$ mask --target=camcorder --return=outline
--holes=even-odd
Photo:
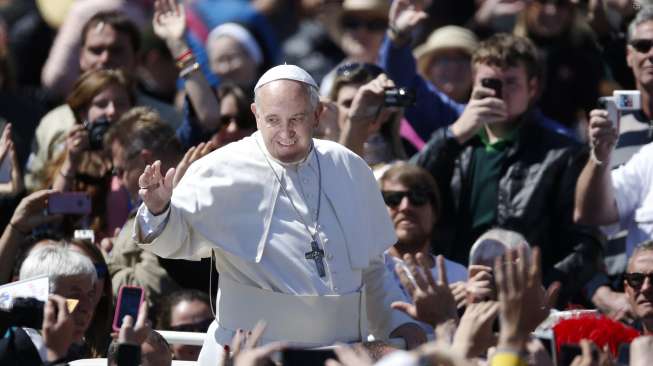
[[[7,308],[0,308],[0,330],[3,334],[9,327],[24,327],[36,329],[41,329],[43,321],[44,302],[30,297],[19,297],[13,299],[11,306]]]
[[[92,122],[85,121],[84,126],[88,132],[89,138],[89,150],[101,150],[103,147],[103,139],[105,134],[110,126],[110,122],[107,117],[103,116]]]
[[[384,106],[389,107],[408,107],[414,105],[416,100],[416,96],[414,91],[410,89],[399,87],[401,88],[386,88],[384,91]]]
[[[637,90],[615,90],[612,96],[606,96],[598,98],[598,104],[599,108],[604,109],[608,111],[608,118],[612,123],[615,129],[619,130],[619,120],[623,112],[630,112],[642,109],[641,108],[641,93]]]

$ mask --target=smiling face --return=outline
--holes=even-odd
[[[648,52],[640,52],[638,51],[630,45],[627,46],[627,63],[632,70],[638,87],[648,90],[653,90],[653,48],[649,49]],[[632,34],[631,41],[640,40],[653,40],[653,21],[648,21],[637,26]]]
[[[256,103],[251,105],[252,111],[256,117],[257,126],[263,138],[266,147],[271,156],[280,162],[287,163],[299,162],[306,157],[311,147],[313,135],[318,123],[319,111],[319,105],[311,106],[308,85],[296,81],[286,80],[276,80],[261,86],[256,92]]]
[[[105,117],[110,121],[115,121],[131,107],[131,101],[128,91],[120,85],[113,83],[102,90],[92,98],[87,109],[83,113],[84,120],[92,122],[97,120],[101,117]]]
[[[112,26],[100,24],[90,28],[86,36],[85,44],[81,46],[80,57],[80,70],[85,71],[103,69],[123,69],[131,75],[136,66],[137,62],[136,54],[127,33],[116,31]]]

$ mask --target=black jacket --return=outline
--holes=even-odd
[[[547,285],[556,280],[563,284],[559,305],[565,303],[574,295],[581,294],[580,289],[602,269],[602,244],[595,228],[585,227],[573,223],[574,196],[576,181],[587,159],[587,149],[567,137],[541,126],[527,114],[522,117],[521,125],[514,143],[508,146],[499,184],[494,226],[514,230],[524,235],[530,244],[541,247],[544,281]],[[457,262],[467,263],[471,246],[481,233],[472,232],[472,218],[468,203],[472,190],[471,162],[473,148],[483,142],[476,136],[462,145],[448,135],[446,127],[437,130],[423,150],[413,157],[413,161],[427,170],[434,176],[442,193],[443,207],[434,237],[436,251]]]

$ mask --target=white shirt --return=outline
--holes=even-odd
[[[346,294],[357,291],[365,284],[370,332],[384,339],[389,332],[411,319],[397,311],[390,311],[391,301],[402,300],[401,291],[386,270],[383,261],[383,251],[395,243],[396,237],[376,181],[364,161],[338,144],[326,141],[314,140],[322,173],[321,204],[318,225],[319,245],[325,252],[325,278],[318,277],[314,260],[305,260],[305,253],[310,251],[311,236],[293,208],[291,201],[313,233],[315,229],[315,215],[319,188],[317,155],[312,151],[305,161],[295,166],[277,163],[269,156],[258,133],[213,152],[192,165],[174,191],[170,207],[165,213],[154,217],[143,204],[139,209],[135,232],[146,242],[155,237],[151,244],[142,247],[164,257],[196,259],[211,254],[205,249],[214,249],[217,255],[216,264],[219,274],[239,283],[286,294],[309,295]],[[291,198],[286,196],[263,156],[264,152]]]
[[[627,257],[631,255],[636,245],[644,241],[653,239],[653,144],[649,143],[643,147],[624,165],[612,171],[612,182],[619,215],[620,228],[629,230],[626,241]]]

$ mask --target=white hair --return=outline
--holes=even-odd
[[[477,239],[470,250],[469,259],[469,264],[493,264],[495,258],[503,255],[510,250],[515,250],[523,247],[528,258],[531,254],[530,246],[523,235],[515,231],[497,228],[494,228],[487,231]]]
[[[651,21],[653,21],[653,5],[648,4],[642,7],[638,12],[635,17],[630,23],[628,27],[627,34],[627,41],[632,41],[633,39],[636,28],[641,24]]]
[[[43,275],[48,275],[50,282],[50,288],[51,292],[55,292],[57,283],[60,278],[79,275],[88,275],[94,284],[97,279],[96,269],[89,258],[67,246],[58,245],[46,245],[38,247],[30,251],[21,266],[19,276],[20,280],[27,279]]]
[[[311,85],[302,82],[296,81],[301,84],[305,91],[308,96],[311,111],[314,111],[317,107],[319,103],[320,98],[318,89]],[[260,108],[258,92],[259,94],[260,87],[254,90],[254,100],[257,110]],[[278,79],[281,80],[287,80],[285,79]]]

